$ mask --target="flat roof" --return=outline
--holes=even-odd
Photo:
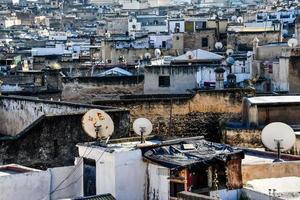
[[[266,104],[289,103],[300,103],[300,96],[295,96],[296,95],[292,96],[267,96],[253,97],[247,98],[248,102],[250,102],[252,104]]]
[[[292,176],[292,177],[272,178],[262,179],[258,179],[252,180],[247,182],[247,184],[246,188],[258,192],[268,195],[269,195],[269,189],[276,190],[276,197],[278,197],[281,199],[291,199],[295,200],[300,198],[300,177],[296,177]]]
[[[127,142],[113,143],[108,143],[107,146],[102,145],[98,142],[94,142],[77,144],[76,146],[81,147],[85,147],[97,149],[101,150],[105,149],[110,150],[112,150],[117,153],[120,152],[132,151],[133,150],[138,149],[139,146],[144,145],[149,146],[157,144],[158,144],[162,141],[154,140],[148,140],[143,143],[142,145],[140,141]]]

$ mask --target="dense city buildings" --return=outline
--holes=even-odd
[[[78,200],[82,199],[137,200],[290,200],[300,199],[300,96],[300,3],[295,0],[89,0],[0,0],[0,200],[54,200],[63,199]]]

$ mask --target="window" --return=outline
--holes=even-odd
[[[208,47],[208,38],[202,38],[202,47]]]
[[[182,183],[171,182],[170,185],[170,196],[173,197],[177,197],[177,195],[179,192],[184,191],[184,184]]]
[[[176,36],[176,40],[179,40],[180,39],[179,36]]]
[[[240,68],[242,69],[242,73],[246,73],[246,71],[245,67]]]
[[[159,87],[169,87],[170,85],[170,76],[159,76]]]

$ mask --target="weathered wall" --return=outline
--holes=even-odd
[[[259,129],[247,129],[237,128],[235,129],[224,129],[222,133],[222,142],[223,142],[232,146],[242,147],[246,147],[253,148],[263,147],[263,145],[261,141],[261,130]]]
[[[116,98],[120,95],[139,94],[143,93],[143,84],[144,76],[123,76],[121,77],[85,77],[70,79],[64,79],[63,89],[62,94],[62,99],[67,101],[78,102],[90,102],[93,98],[109,99]]]
[[[25,131],[18,137],[8,138],[0,138],[0,164],[16,163],[27,166],[40,168],[44,169],[50,167],[73,165],[75,156],[77,156],[77,151],[76,144],[94,140],[88,136],[83,130],[81,126],[81,121],[83,114],[67,114],[69,115],[49,116],[43,117],[37,124]],[[115,123],[115,131],[112,137],[115,138],[127,136],[129,125],[129,113],[126,111],[115,112],[109,113]]]
[[[127,108],[130,112],[131,118],[132,121],[140,117],[145,117],[150,119],[154,125],[154,134],[165,135],[195,135],[209,133],[216,135],[222,123],[233,117],[239,116],[242,108],[242,97],[253,94],[253,90],[240,90],[222,90],[218,91],[214,90],[210,91],[200,91],[193,95],[166,95],[160,96],[156,95],[157,97],[149,95],[134,96],[130,99],[125,99],[110,101],[96,101],[95,104],[104,105],[108,104],[111,105],[116,105]]]
[[[222,130],[222,142],[230,145],[231,146],[241,147],[252,148],[263,148],[264,146],[261,137],[262,129],[258,129],[236,128],[226,128]],[[296,135],[296,141],[293,148],[289,151],[288,152],[294,155],[300,155],[300,135]]]
[[[5,96],[0,96],[0,133],[4,135],[9,135],[13,136],[17,134],[36,120],[44,114],[48,115],[65,114],[79,113],[79,112],[83,113],[92,108],[96,108],[97,107],[84,104],[78,104],[63,102],[40,100],[32,98],[13,97]],[[100,106],[97,108],[105,110],[111,109],[112,110],[118,110],[111,107],[102,107]]]
[[[300,176],[300,161],[290,161],[286,162],[280,162],[263,164],[247,165],[242,165],[243,182],[245,183],[250,180],[257,179],[272,178],[276,178],[292,176]]]
[[[236,47],[236,45],[242,45],[250,49],[252,49],[253,41],[255,37],[257,37],[259,41],[259,45],[263,45],[274,42],[278,42],[278,36],[280,35],[280,31],[274,31],[270,32],[267,32],[259,34],[255,32],[251,33],[247,32],[243,33],[231,33],[233,32],[227,33],[227,45],[231,45],[232,47]]]
[[[300,83],[300,69],[299,65],[300,61],[300,53],[296,56],[294,56],[290,58],[289,67],[288,69],[289,73],[288,82],[289,80],[289,91],[292,93],[299,93],[300,91],[299,87]]]
[[[216,41],[216,30],[214,29],[203,29],[198,32],[190,33],[185,33],[184,36],[184,49],[187,50],[203,49],[208,51],[214,49],[214,45]],[[208,40],[208,45],[207,47],[203,46],[202,42],[202,38],[207,38]]]

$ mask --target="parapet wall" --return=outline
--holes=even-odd
[[[109,105],[123,107],[127,108],[130,112],[131,118],[132,121],[140,117],[145,117],[151,120],[154,125],[154,134],[165,135],[194,135],[201,134],[211,128],[211,132],[215,132],[221,121],[230,118],[234,115],[240,115],[242,107],[242,97],[255,94],[252,90],[232,89],[234,90],[219,90],[199,91],[192,95],[138,95],[128,96],[119,100],[94,101],[95,104],[104,105]]]
[[[97,108],[101,109],[106,110],[111,113],[119,111],[118,109],[108,106],[95,106],[83,104],[78,104],[63,102],[52,101],[40,100],[33,98],[29,98],[6,96],[0,96],[0,134],[5,135],[14,136],[16,135],[33,122],[43,115],[65,115],[79,113],[83,113],[87,111],[92,108]]]

